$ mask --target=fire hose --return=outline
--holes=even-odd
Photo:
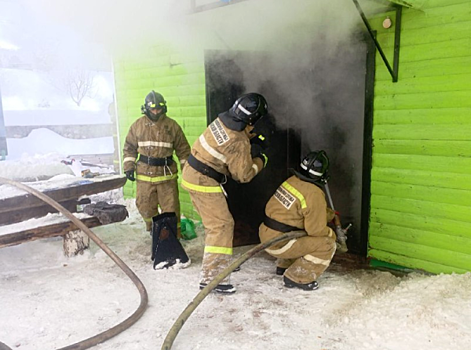
[[[195,309],[214,288],[225,278],[232,272],[246,261],[261,251],[262,251],[276,243],[283,241],[302,237],[308,234],[304,231],[293,231],[284,234],[278,237],[256,246],[242,255],[233,262],[210,282],[205,288],[201,290],[180,315],[174,323],[167,335],[162,346],[161,350],[170,350],[176,337],[186,321]],[[349,224],[344,230],[339,224],[336,228],[336,234],[340,236],[340,247],[341,252],[345,252],[348,250],[346,244],[346,233],[353,224]],[[325,187],[331,209],[335,211],[327,182],[325,183]]]
[[[81,350],[89,348],[112,338],[125,330],[134,324],[143,314],[147,306],[148,300],[147,292],[144,285],[131,269],[97,236],[83,223],[70,212],[61,205],[46,195],[30,187],[18,182],[8,179],[0,177],[0,184],[8,184],[14,186],[34,195],[59,211],[92,239],[121,269],[134,283],[140,294],[141,299],[140,304],[134,313],[122,322],[111,328],[94,336],[57,350]],[[0,342],[0,350],[12,350],[4,344]]]
[[[337,237],[338,246],[337,247],[337,251],[342,252],[340,253],[345,253],[349,250],[346,244],[347,236],[347,232],[352,225],[351,222],[344,230],[341,226],[339,221],[335,226],[335,230]],[[327,195],[329,203],[330,206],[333,211],[335,211],[335,209],[328,184],[326,181],[324,184],[325,191]]]
[[[162,346],[161,350],[170,350],[174,341],[180,330],[195,309],[214,288],[225,278],[238,267],[255,255],[276,243],[283,241],[302,237],[308,234],[304,231],[293,231],[283,234],[283,235],[256,246],[240,256],[239,258],[235,260],[209,283],[205,288],[201,290],[180,315],[174,323],[167,335]]]

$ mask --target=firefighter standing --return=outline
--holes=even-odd
[[[182,167],[187,160],[190,153],[190,146],[180,126],[172,119],[166,116],[167,109],[166,102],[161,94],[152,91],[145,97],[145,104],[141,107],[141,111],[144,115],[132,124],[126,138],[123,151],[124,155],[124,171],[129,181],[137,181],[136,192],[136,205],[146,224],[147,232],[152,230],[152,218],[159,213],[158,206],[164,214],[175,212],[179,228],[180,212],[180,205],[178,195],[177,177],[178,169],[173,157],[174,150]]]
[[[190,156],[182,174],[182,187],[189,192],[194,207],[201,217],[205,230],[205,245],[200,284],[201,290],[231,263],[232,252],[234,221],[228,207],[224,191],[221,185],[225,183],[227,176],[241,183],[246,183],[252,180],[266,165],[266,157],[262,152],[260,145],[250,143],[250,133],[253,129],[254,124],[267,113],[267,104],[265,99],[262,95],[255,93],[250,93],[240,97],[229,110],[220,114],[194,143]],[[214,290],[221,293],[232,293],[236,291],[233,285],[229,283],[229,275]]]
[[[282,235],[286,232],[304,230],[307,236],[278,243],[265,250],[271,255],[278,258],[276,274],[283,275],[284,285],[289,288],[295,287],[305,290],[314,290],[318,288],[317,278],[326,270],[330,263],[336,250],[336,235],[327,223],[333,220],[340,226],[339,217],[334,211],[327,207],[325,195],[320,186],[327,182],[329,161],[325,151],[311,152],[302,160],[299,171],[294,171],[294,175],[281,184],[266,205],[264,222],[260,225],[259,234],[262,243]]]

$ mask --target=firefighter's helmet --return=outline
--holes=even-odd
[[[308,153],[301,162],[300,167],[300,171],[301,175],[310,179],[314,182],[321,183],[327,183],[329,176],[328,177],[329,163],[329,159],[325,151],[319,150]]]
[[[267,114],[268,110],[268,106],[266,101],[264,97],[257,93],[249,93],[239,97],[231,108],[230,113],[237,119],[248,125],[253,125],[262,117]]]
[[[151,117],[152,115],[150,111],[152,109],[156,109],[161,110],[155,116],[155,117],[159,117],[167,112],[167,107],[166,102],[164,98],[161,94],[156,92],[152,90],[147,96],[146,96],[144,105],[141,107],[141,111],[148,116]]]

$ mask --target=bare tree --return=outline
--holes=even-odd
[[[95,76],[92,72],[88,71],[80,70],[74,70],[72,71],[68,71],[64,77],[63,82],[63,86],[73,101],[79,106],[81,105],[82,101],[85,97],[89,97],[93,98],[96,91],[96,85],[94,81]]]

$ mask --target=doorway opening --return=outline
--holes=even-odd
[[[273,53],[259,52],[209,50],[205,52],[205,63],[207,110],[207,124],[211,123],[222,112],[228,110],[242,93],[257,92],[266,97],[269,107],[269,115],[257,123],[256,127],[268,137],[269,146],[267,150],[268,166],[247,185],[230,181],[224,186],[228,195],[228,204],[235,221],[234,246],[259,243],[258,228],[264,217],[265,205],[281,183],[291,176],[290,168],[297,169],[302,158],[308,151],[324,149],[330,158],[330,176],[329,185],[335,209],[340,212],[343,226],[352,223],[347,244],[350,252],[366,255],[369,208],[369,174],[371,162],[371,127],[372,109],[371,78],[374,73],[374,47],[363,41],[349,47],[349,55],[316,47],[297,54],[303,56],[303,64],[275,57]]]

